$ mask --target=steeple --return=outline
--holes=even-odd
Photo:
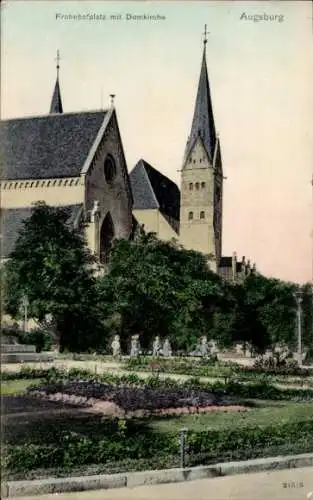
[[[56,65],[57,72],[57,76],[53,94],[50,107],[50,114],[61,113],[63,113],[63,109],[61,95],[59,81],[59,71],[60,65],[59,67],[60,58],[59,51],[58,49],[56,58],[57,66]]]
[[[206,51],[207,37],[208,33],[205,25],[203,54],[202,59],[201,69],[196,99],[191,131],[187,144],[185,154],[185,162],[198,136],[202,138],[206,151],[212,162],[216,140],[216,135],[213,111],[206,60]]]
[[[218,272],[222,251],[223,180],[222,162],[220,141],[215,128],[206,61],[207,30],[205,25],[203,55],[191,131],[186,147],[183,165],[181,171],[180,234],[180,241],[183,246],[200,252],[207,256],[211,269]]]

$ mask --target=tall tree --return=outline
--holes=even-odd
[[[29,303],[29,316],[41,322],[48,315],[52,316],[55,321],[61,349],[83,350],[98,343],[101,330],[97,315],[96,305],[95,282],[92,270],[93,260],[85,244],[82,228],[75,228],[69,222],[69,214],[67,210],[59,208],[52,208],[43,203],[39,203],[34,206],[30,219],[25,220],[13,251],[6,266],[6,278],[7,282],[5,304],[6,311],[14,317],[18,317],[22,297],[26,296]]]
[[[205,322],[203,302],[203,297],[211,297],[212,302],[216,300],[216,290],[220,281],[216,275],[209,271],[205,257],[199,253],[182,249],[176,242],[164,242],[159,240],[152,234],[138,236],[135,242],[123,240],[116,241],[112,250],[112,255],[107,274],[101,279],[99,284],[100,302],[106,314],[111,303],[111,314],[119,315],[120,321],[120,333],[124,350],[129,346],[130,336],[135,333],[140,334],[142,345],[147,348],[151,343],[155,335],[170,338],[174,348],[183,349],[188,348],[205,329]]]

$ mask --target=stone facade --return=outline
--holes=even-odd
[[[113,238],[129,237],[132,231],[132,196],[129,178],[115,111],[112,107],[110,110],[103,114],[104,118],[99,131],[93,138],[92,145],[86,157],[81,159],[82,168],[79,175],[68,177],[34,178],[25,179],[11,178],[2,178],[1,185],[1,207],[4,224],[12,224],[13,219],[21,215],[30,215],[30,209],[35,202],[42,201],[53,207],[83,207],[80,211],[76,208],[87,224],[86,229],[86,239],[91,252],[99,258],[105,259]],[[107,179],[106,164],[109,157],[113,168],[111,178]],[[4,233],[10,233],[10,228],[2,228]],[[45,126],[49,126],[49,117],[45,118]],[[2,253],[2,257],[8,257]],[[66,118],[66,114],[62,115]]]
[[[180,242],[185,248],[195,250],[210,256],[210,260],[215,261],[219,260],[221,253],[221,228],[214,222],[217,218],[217,206],[216,202],[217,178],[214,172],[213,166],[207,154],[200,138],[199,138],[191,151],[181,172],[181,196],[180,219]]]

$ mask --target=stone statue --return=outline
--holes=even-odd
[[[168,338],[166,338],[163,345],[163,351],[162,349],[163,356],[167,357],[171,357],[172,356],[172,352],[171,345]]]
[[[216,341],[212,339],[209,344],[210,344],[210,354],[213,355],[217,355],[218,351],[217,343]]]
[[[115,357],[119,357],[121,354],[120,338],[119,335],[115,335],[113,340],[111,346],[113,352],[113,356]]]
[[[140,354],[140,350],[139,335],[133,335],[131,339],[131,348],[130,355],[131,357],[135,357],[139,355]]]
[[[161,345],[159,336],[156,336],[153,343],[153,356],[156,357],[160,355],[161,351]]]
[[[206,336],[202,336],[201,339],[201,341],[199,347],[199,352],[202,357],[204,357],[208,355],[209,353],[209,348]]]

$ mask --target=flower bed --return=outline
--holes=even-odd
[[[83,420],[38,422],[30,429],[26,429],[24,437],[17,439],[16,433],[12,427],[12,440],[8,439],[9,433],[5,434],[4,453],[4,466],[11,474],[42,469],[84,466],[94,464],[107,464],[111,468],[113,462],[117,463],[126,458],[130,461],[128,467],[132,471],[132,461],[143,460],[143,468],[146,468],[147,460],[154,460],[156,469],[166,462],[168,467],[177,467],[179,462],[179,441],[177,433],[157,433],[137,422],[114,419],[109,421],[97,418]],[[313,444],[313,421],[310,420],[264,427],[256,426],[237,429],[206,430],[202,432],[187,432],[188,462],[193,465],[215,463],[222,460],[242,460],[259,456],[271,456],[292,451],[293,447],[297,449],[298,453],[311,452]]]
[[[118,386],[92,381],[73,381],[69,382],[61,382],[27,389],[27,394],[30,396],[65,402],[101,410],[105,413],[117,415],[130,414],[136,415],[136,411],[145,410],[150,414],[163,412],[168,413],[180,413],[199,410],[204,411],[221,408],[225,411],[228,407],[233,411],[236,407],[233,401],[226,396],[215,394],[211,390],[197,389],[190,389],[182,387],[170,388],[165,387],[159,388],[155,388],[147,386],[143,387],[122,386]],[[237,409],[244,410],[243,404]]]
[[[252,383],[244,383],[229,381],[202,382],[196,377],[183,381],[178,381],[171,378],[161,378],[155,375],[145,378],[140,377],[136,373],[122,376],[105,373],[96,375],[91,371],[74,368],[67,371],[54,368],[44,369],[39,370],[26,367],[17,372],[2,372],[2,380],[36,379],[40,379],[46,384],[57,383],[67,381],[83,380],[95,382],[99,382],[120,387],[125,385],[140,388],[181,389],[208,390],[215,395],[229,396],[239,398],[250,398],[296,401],[298,400],[309,401],[313,401],[313,390],[309,388],[307,389],[290,388],[282,389],[270,384],[263,378]]]

